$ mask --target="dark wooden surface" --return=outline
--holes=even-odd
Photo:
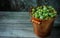
[[[0,38],[37,38],[37,37],[34,33],[33,29],[32,24],[30,21],[30,19],[29,12],[0,12]],[[58,15],[54,23],[54,27],[50,36],[50,38],[60,38],[60,17],[59,19],[60,16]]]

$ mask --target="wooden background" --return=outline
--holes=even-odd
[[[0,38],[11,38],[9,37],[14,38],[24,38],[22,37],[27,38],[37,38],[37,37],[34,33],[33,27],[32,26],[32,22],[31,24],[30,19],[29,12],[0,12]],[[59,17],[58,15],[54,23],[54,28],[53,29],[50,37],[53,38],[55,38],[60,37],[60,17],[59,19],[60,15]]]

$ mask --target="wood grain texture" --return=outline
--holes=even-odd
[[[26,38],[30,37],[33,38],[37,38],[37,37],[34,33],[33,27],[31,21],[30,23],[30,19],[29,12],[0,12],[0,34],[1,38],[11,38],[9,37],[14,38],[14,37],[17,38],[22,37],[20,38],[28,37]],[[59,26],[60,20],[59,21],[59,16],[58,16],[55,22],[55,27],[58,26]],[[52,36],[54,34],[53,32]],[[57,26],[57,24],[58,24],[58,25]],[[55,29],[55,31],[56,31],[56,30]],[[59,31],[59,30],[58,29],[58,31]]]

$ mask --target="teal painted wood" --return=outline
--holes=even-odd
[[[30,20],[29,12],[0,12],[0,18],[1,22],[0,23],[27,23],[31,23]],[[55,23],[58,23],[56,24],[60,23],[60,17],[59,19],[60,15],[58,15],[55,21]],[[6,22],[6,21],[7,21],[8,22]],[[58,25],[57,24],[57,26],[58,26]]]
[[[33,32],[33,28],[31,22],[30,21],[30,17],[28,12],[0,12],[0,36],[15,37],[34,37],[35,38],[36,37]]]
[[[34,37],[35,38],[36,36],[34,33],[32,23],[31,24],[30,19],[29,12],[0,12],[0,36],[4,36],[13,37]],[[60,16],[56,16],[58,17],[56,18],[54,27],[59,26],[60,22],[60,17],[59,19]]]

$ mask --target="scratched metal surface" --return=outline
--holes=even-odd
[[[0,38],[37,38],[37,37],[34,33],[33,29],[32,24],[30,21],[30,19],[29,12],[0,12]],[[59,19],[60,16],[58,15],[54,23],[54,27],[50,36],[50,38],[60,38],[60,17]]]

